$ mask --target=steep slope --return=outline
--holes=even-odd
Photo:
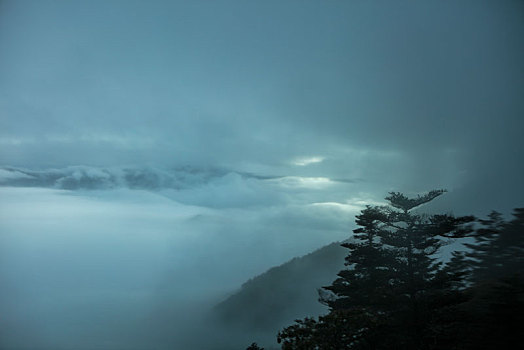
[[[343,268],[344,258],[347,253],[347,249],[341,247],[339,243],[332,243],[309,254],[292,260],[279,266],[275,267],[243,284],[240,290],[218,305],[214,310],[216,315],[223,324],[250,330],[269,331],[274,333],[284,326],[290,324],[295,319],[324,313],[328,309],[318,302],[318,289],[329,284],[336,278],[336,274]]]

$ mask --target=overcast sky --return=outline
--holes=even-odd
[[[79,164],[101,166],[131,164],[227,166],[234,169],[264,172],[296,173],[313,172],[318,175],[372,180],[414,191],[440,186],[457,187],[474,181],[477,186],[497,187],[497,191],[522,194],[524,107],[524,4],[520,1],[315,1],[5,1],[0,2],[0,162],[5,165],[32,167],[56,167]],[[312,157],[321,164],[297,166],[292,163]]]
[[[137,330],[150,336],[142,321],[133,326],[126,324],[143,316],[153,329],[164,321],[152,310],[152,301],[162,309],[173,303],[158,299],[164,294],[187,306],[187,295],[210,294],[215,300],[270,267],[334,241],[349,237],[354,215],[367,204],[376,204],[390,191],[414,193],[445,187],[450,192],[435,201],[431,209],[483,216],[493,209],[505,212],[524,203],[524,1],[305,1],[262,1],[0,0],[0,185],[0,308],[8,317],[1,324],[18,348],[35,349],[35,344],[64,349],[141,347],[128,337]],[[18,179],[32,181],[34,175],[53,189],[5,188]],[[121,335],[107,323],[123,323]],[[128,180],[144,181],[136,190]],[[91,184],[96,191],[71,186]],[[158,186],[149,191],[150,179]],[[129,188],[113,187],[126,182]],[[31,170],[22,173],[12,167]]]

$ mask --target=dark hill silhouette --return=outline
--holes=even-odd
[[[264,332],[268,331],[274,334],[280,328],[298,318],[326,313],[328,308],[318,302],[318,288],[330,284],[334,279],[343,266],[347,250],[338,243],[333,243],[304,256],[295,258],[252,279],[243,284],[240,290],[216,306],[214,310],[215,314],[223,325]]]

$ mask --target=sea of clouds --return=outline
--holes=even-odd
[[[246,280],[296,256],[302,255],[331,242],[347,238],[353,225],[354,214],[373,199],[352,191],[353,183],[320,177],[283,176],[262,176],[218,169],[97,168],[78,166],[60,169],[34,170],[7,167],[0,170],[0,285],[1,339],[7,347],[27,349],[81,349],[144,348],[153,344],[157,348],[170,348],[176,344],[197,348],[195,334],[202,325],[202,316],[207,310],[233,292]]]

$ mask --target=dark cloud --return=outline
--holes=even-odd
[[[0,1],[0,185],[5,186],[36,186],[54,189],[3,189],[1,238],[14,249],[6,259],[25,273],[44,262],[30,259],[25,266],[20,259],[31,254],[33,233],[58,234],[48,242],[59,244],[62,233],[81,225],[81,235],[100,231],[102,223],[114,228],[113,247],[118,253],[114,259],[102,249],[103,261],[123,269],[122,284],[139,281],[124,278],[130,269],[123,264],[145,240],[143,231],[188,233],[176,248],[180,259],[158,261],[159,266],[170,263],[179,267],[172,275],[204,289],[224,279],[230,287],[268,267],[347,235],[353,215],[366,204],[379,202],[388,191],[420,192],[438,187],[450,190],[430,208],[476,215],[523,205],[524,155],[524,66],[524,4],[520,1],[371,1],[267,1],[259,2],[227,1],[20,1]],[[98,235],[82,250],[69,237],[64,244],[81,255],[72,265],[80,268],[96,251]],[[162,245],[156,241],[144,255],[144,273],[162,279],[152,259]],[[46,257],[58,256],[47,265],[57,267],[65,253],[41,242]],[[138,237],[136,243],[119,248],[118,243],[128,229]],[[194,272],[196,268],[220,271],[215,275],[185,276],[183,269]],[[35,337],[53,345],[35,322]],[[27,229],[28,236],[17,241],[12,233]],[[29,275],[27,285],[21,276],[21,292],[34,285]],[[194,265],[211,250],[208,265]],[[168,220],[189,210],[190,218]],[[68,284],[77,276],[62,271]],[[38,200],[30,205],[21,199],[28,196]],[[252,259],[240,252],[257,250]],[[138,209],[129,203],[134,201],[146,203]],[[9,329],[20,329],[13,318]],[[73,335],[64,348],[78,341]],[[111,278],[100,275],[101,286]],[[29,212],[40,215],[38,225]],[[96,280],[96,269],[86,269]],[[57,217],[69,214],[60,225]],[[24,313],[15,307],[13,317]],[[86,209],[86,216],[74,216]],[[94,210],[98,205],[109,212]]]
[[[522,174],[522,168],[513,166],[521,149],[523,72],[524,51],[520,42],[524,32],[522,3],[463,2],[452,4],[433,2],[315,4],[308,2],[219,4],[160,2],[146,5],[140,2],[4,2],[0,33],[2,110],[1,159],[4,164],[47,167],[77,164],[101,165],[150,163],[170,166],[191,163],[235,166],[275,166],[300,156],[334,156],[340,164],[354,162],[343,149],[379,152],[398,152],[409,159],[412,168],[429,169],[414,180],[421,181],[430,173],[439,173],[443,168],[463,167],[472,177],[485,170],[479,163],[493,162],[505,171]],[[372,159],[379,170],[382,162]]]

